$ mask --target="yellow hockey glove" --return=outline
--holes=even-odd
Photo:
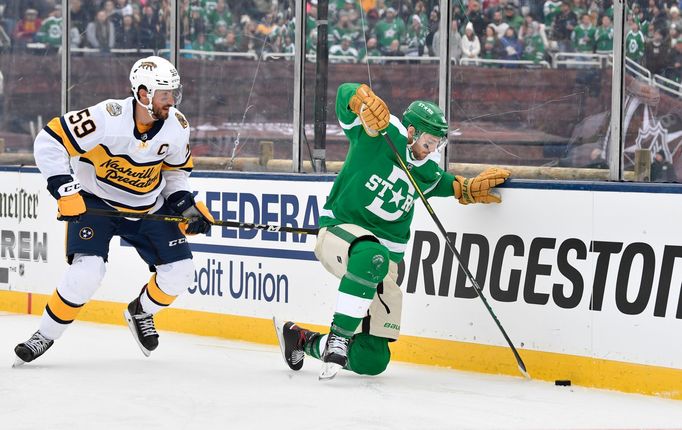
[[[86,206],[83,198],[79,193],[81,188],[78,180],[69,175],[57,175],[47,179],[48,184],[47,188],[51,195],[57,200],[58,206],[58,214],[57,219],[61,221],[67,221],[78,222],[80,218],[86,211]]]
[[[201,233],[205,234],[209,232],[214,219],[214,218],[208,209],[202,201],[197,201],[194,205],[190,207],[183,212],[183,216],[187,217],[191,221],[179,223],[179,227],[182,233],[186,235],[195,235]]]
[[[351,111],[358,115],[367,134],[373,137],[377,136],[378,132],[387,128],[390,121],[390,113],[386,103],[373,92],[367,84],[362,84],[357,89],[355,93],[350,99],[349,104]]]
[[[465,178],[461,176],[456,176],[453,184],[454,194],[461,204],[480,203],[500,203],[501,199],[499,195],[493,192],[493,188],[503,183],[511,175],[509,170],[493,167],[487,169],[483,172],[474,178]]]

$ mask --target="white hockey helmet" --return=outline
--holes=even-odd
[[[153,117],[152,104],[152,100],[157,90],[172,90],[173,97],[176,106],[180,104],[182,96],[182,86],[180,83],[180,77],[175,67],[167,60],[161,57],[155,56],[151,56],[137,60],[131,69],[130,76],[131,87],[135,98],[137,102],[146,107]],[[148,97],[149,103],[145,104],[141,102],[137,91],[143,86],[148,92]]]

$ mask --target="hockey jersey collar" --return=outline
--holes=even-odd
[[[156,134],[160,131],[164,124],[164,119],[159,119],[155,121],[151,129],[144,133],[140,133],[137,128],[136,123],[135,117],[136,109],[136,102],[134,98],[132,99],[133,133],[135,138],[141,141],[147,141],[153,139]]]

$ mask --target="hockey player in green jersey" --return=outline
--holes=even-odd
[[[346,83],[339,86],[336,102],[336,113],[340,124],[350,142],[350,147],[343,167],[336,179],[319,219],[320,230],[314,254],[329,272],[340,278],[339,293],[329,334],[321,334],[302,328],[291,322],[282,323],[275,318],[275,327],[284,357],[291,370],[301,370],[305,354],[324,361],[319,379],[332,379],[342,367],[359,374],[375,375],[384,371],[390,359],[389,343],[399,336],[402,301],[402,294],[397,284],[398,263],[402,260],[409,239],[414,205],[419,196],[392,149],[381,134],[385,133],[394,145],[425,197],[455,197],[463,204],[500,202],[500,197],[492,192],[492,188],[503,183],[510,174],[505,169],[491,168],[472,179],[452,175],[439,167],[440,150],[447,144],[447,121],[438,106],[428,101],[415,101],[409,105],[401,120],[391,115],[385,103],[366,84]]]

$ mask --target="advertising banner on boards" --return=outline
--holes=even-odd
[[[430,201],[455,243],[462,260],[482,286],[492,308],[520,348],[682,369],[682,343],[676,340],[682,321],[682,229],[671,214],[682,213],[682,202],[668,194],[621,191],[565,190],[515,188],[513,184],[501,190],[504,202],[500,205],[460,205],[453,199],[435,198]],[[286,233],[213,227],[210,235],[188,237],[194,251],[195,277],[187,292],[172,305],[176,308],[260,318],[279,317],[328,326],[334,309],[338,280],[324,270],[314,257],[315,237]],[[505,346],[504,340],[421,203],[417,203],[412,237],[399,274],[404,296],[401,333],[420,337]],[[51,294],[66,265],[63,253],[64,224],[55,220],[56,205],[38,172],[0,172],[0,216],[2,223],[0,250],[0,289]],[[217,219],[314,228],[331,185],[329,179],[282,175],[225,177],[196,173],[191,180],[199,199],[204,201]],[[116,238],[112,241],[107,274],[94,299],[127,303],[135,296],[151,274],[134,249]]]

